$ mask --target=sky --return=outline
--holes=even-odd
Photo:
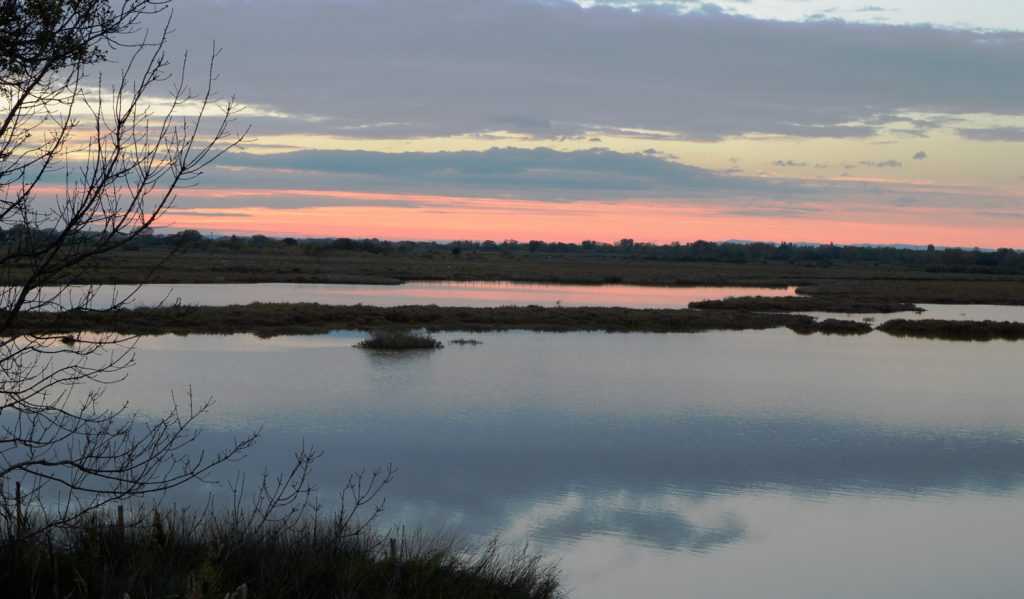
[[[194,187],[184,191],[162,225],[222,234],[409,239],[612,241],[625,237],[652,242],[727,240],[905,244],[1024,248],[1024,0],[929,1],[721,0],[716,3],[667,0],[174,0],[172,53],[202,56],[217,41],[217,88],[247,106],[235,126],[252,128],[243,150],[224,156]]]

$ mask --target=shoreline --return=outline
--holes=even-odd
[[[969,341],[1024,340],[1024,323],[984,321],[910,320],[896,319],[874,326],[860,320],[836,318],[817,319],[812,316],[782,312],[754,312],[741,310],[649,309],[587,307],[544,307],[538,306],[483,308],[420,306],[381,307],[358,305],[339,306],[304,303],[254,303],[244,306],[179,306],[125,309],[109,311],[70,311],[24,315],[15,325],[13,333],[65,337],[64,342],[75,343],[74,332],[108,333],[128,335],[195,334],[225,334],[248,333],[263,337],[318,334],[339,330],[367,331],[424,329],[430,332],[492,332],[518,330],[545,332],[605,331],[612,332],[686,333],[787,328],[799,334],[863,335],[876,330],[893,336]]]

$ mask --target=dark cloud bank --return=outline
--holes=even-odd
[[[219,61],[220,85],[247,103],[270,106],[293,115],[317,115],[320,119],[261,119],[256,134],[297,130],[371,137],[428,136],[510,130],[547,137],[590,131],[710,139],[753,132],[806,136],[865,137],[894,122],[918,134],[937,124],[900,116],[915,112],[951,115],[969,113],[1024,115],[1024,33],[993,33],[914,26],[856,24],[833,20],[801,22],[763,21],[707,9],[681,14],[666,10],[633,11],[605,6],[585,9],[567,0],[300,0],[286,4],[269,0],[178,0],[174,44],[194,50],[204,48],[215,38],[224,51]],[[964,129],[960,134],[977,139],[1020,139],[1019,129],[986,133]]]
[[[564,152],[547,149],[493,148],[486,151],[426,152],[391,153],[341,150],[308,150],[270,154],[231,153],[222,157],[218,164],[224,168],[210,173],[203,183],[213,187],[337,189],[438,194],[478,194],[555,200],[647,198],[689,196],[694,197],[799,196],[808,192],[800,183],[729,175],[675,162],[657,154],[615,152],[604,148]]]

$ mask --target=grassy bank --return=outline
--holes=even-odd
[[[830,281],[846,282],[855,287],[863,281],[917,282],[1024,282],[1024,274],[1002,273],[936,272],[908,266],[862,262],[829,263],[793,261],[734,262],[726,261],[685,261],[661,259],[640,255],[573,255],[539,252],[464,251],[457,255],[442,251],[430,251],[381,254],[352,251],[306,253],[299,251],[225,251],[192,249],[172,255],[166,248],[149,248],[138,251],[116,251],[90,261],[77,274],[82,282],[107,283],[133,283],[144,281],[175,283],[259,282],[390,283],[412,280],[502,280],[534,282],[596,284],[617,283],[647,285],[717,285],[760,286],[814,285]],[[18,271],[15,267],[9,274],[16,279]]]
[[[34,313],[22,316],[15,326],[15,333],[60,334],[71,331],[110,332],[128,334],[201,333],[212,334],[251,333],[263,336],[323,333],[339,329],[373,331],[392,329],[425,329],[429,331],[485,331],[530,330],[534,331],[695,332],[718,330],[752,330],[787,327],[806,332],[829,329],[809,316],[781,313],[763,313],[732,310],[642,309],[600,307],[573,307],[553,308],[536,306],[480,308],[424,306],[381,307],[367,306],[334,306],[308,303],[290,304],[253,303],[245,306],[141,308],[108,312],[69,311],[57,314]]]
[[[47,597],[117,599],[128,597],[177,597],[199,599],[326,598],[359,597],[406,598],[468,597],[537,599],[560,597],[557,569],[523,550],[503,550],[495,543],[470,551],[450,538],[417,536],[391,538],[365,529],[357,533],[333,521],[319,522],[308,519],[299,524],[255,526],[244,519],[208,518],[198,522],[181,514],[167,513],[155,518],[150,514],[133,525],[118,526],[113,518],[92,519],[81,527],[18,538],[12,535],[0,540],[0,576],[6,597]]]
[[[364,347],[373,348],[438,347],[438,342],[427,335],[409,339],[408,330],[480,332],[518,330],[550,332],[595,331],[622,332],[683,333],[734,330],[760,330],[784,327],[801,334],[863,335],[875,330],[869,323],[851,319],[820,318],[786,312],[755,312],[738,309],[643,309],[596,307],[543,307],[539,306],[483,308],[422,306],[379,307],[358,305],[338,306],[305,303],[291,304],[253,303],[245,306],[141,308],[108,312],[69,311],[61,313],[24,315],[15,325],[15,334],[53,335],[60,343],[73,344],[77,341],[69,332],[119,333],[129,335],[250,333],[266,337],[282,335],[319,334],[337,330],[358,330],[374,333]],[[877,326],[877,330],[898,336],[959,340],[1024,340],[1024,324],[1011,322],[894,319]]]
[[[893,336],[964,341],[1014,340],[1024,340],[1024,323],[989,321],[960,321],[929,319],[916,320],[894,319],[881,324],[877,329]]]
[[[439,250],[381,253],[350,251],[305,252],[292,248],[288,251],[193,249],[172,256],[167,248],[149,247],[136,251],[117,251],[89,262],[80,271],[68,274],[68,280],[80,284],[193,283],[266,283],[397,284],[413,280],[498,281],[579,284],[623,284],[657,286],[736,286],[741,296],[743,287],[797,287],[803,299],[782,301],[737,309],[806,310],[842,312],[893,311],[914,303],[1023,305],[1024,301],[1024,275],[1004,272],[939,272],[907,265],[852,262],[761,261],[757,262],[683,261],[624,254],[573,254],[466,250],[457,254]],[[8,283],[16,283],[20,275],[17,268],[11,268]],[[738,308],[733,305],[722,305],[722,309]]]
[[[738,297],[719,300],[708,300],[689,303],[690,308],[710,310],[728,310],[774,312],[811,312],[818,311],[844,313],[888,313],[918,310],[917,306],[911,303],[890,301],[878,299],[853,298],[841,296],[817,296],[771,297],[755,296],[757,297]]]

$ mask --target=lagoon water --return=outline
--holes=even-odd
[[[105,307],[115,302],[129,300],[133,306],[169,305],[178,302],[188,305],[221,306],[257,302],[307,302],[334,305],[364,304],[377,306],[426,305],[457,307],[490,307],[514,305],[568,306],[615,306],[633,308],[686,308],[690,302],[748,296],[786,297],[796,295],[796,288],[720,287],[661,287],[626,285],[571,285],[498,282],[418,281],[395,285],[272,283],[252,284],[152,284],[140,286],[109,285],[100,287],[92,301],[93,307]],[[869,319],[875,325],[894,318],[914,319],[981,320],[1024,322],[1024,306],[921,304],[922,312],[900,312],[888,314],[843,314],[820,312],[805,312],[817,318]],[[68,308],[82,297],[82,289],[72,288],[58,302]],[[49,298],[50,289],[43,294]]]
[[[129,379],[109,388],[106,399],[130,399],[142,412],[160,413],[173,392],[217,399],[207,420],[213,441],[263,426],[263,440],[238,467],[251,471],[281,468],[304,440],[326,451],[315,473],[326,499],[358,468],[393,462],[399,471],[387,491],[387,521],[434,528],[445,525],[482,539],[498,533],[505,542],[526,541],[560,563],[574,597],[1019,597],[1024,580],[1024,400],[1024,342],[957,343],[893,338],[876,332],[860,337],[799,336],[786,330],[690,334],[520,333],[473,334],[483,346],[449,346],[437,352],[387,353],[355,349],[360,333],[262,339],[247,335],[142,338]],[[197,500],[212,488],[192,489]],[[441,334],[443,342],[468,335]]]
[[[802,313],[821,319],[830,318],[842,318],[856,320],[866,320],[875,325],[894,319],[902,319],[915,320],[930,319],[962,321],[982,321],[987,320],[1013,322],[1024,322],[1024,306],[972,304],[923,304],[917,304],[921,311],[896,312],[892,313],[852,314],[847,315],[822,312],[806,312]]]
[[[484,307],[514,305],[571,306],[616,306],[636,308],[685,308],[690,302],[728,297],[757,295],[778,297],[795,295],[795,288],[721,287],[661,287],[622,285],[573,285],[500,282],[413,281],[398,285],[270,283],[253,284],[148,284],[140,287],[116,285],[101,286],[94,299],[97,308],[130,298],[135,305],[174,304],[219,306],[257,302],[308,302],[334,305],[361,304],[379,306],[428,305],[463,307]],[[81,290],[72,289],[65,304],[81,296]]]

